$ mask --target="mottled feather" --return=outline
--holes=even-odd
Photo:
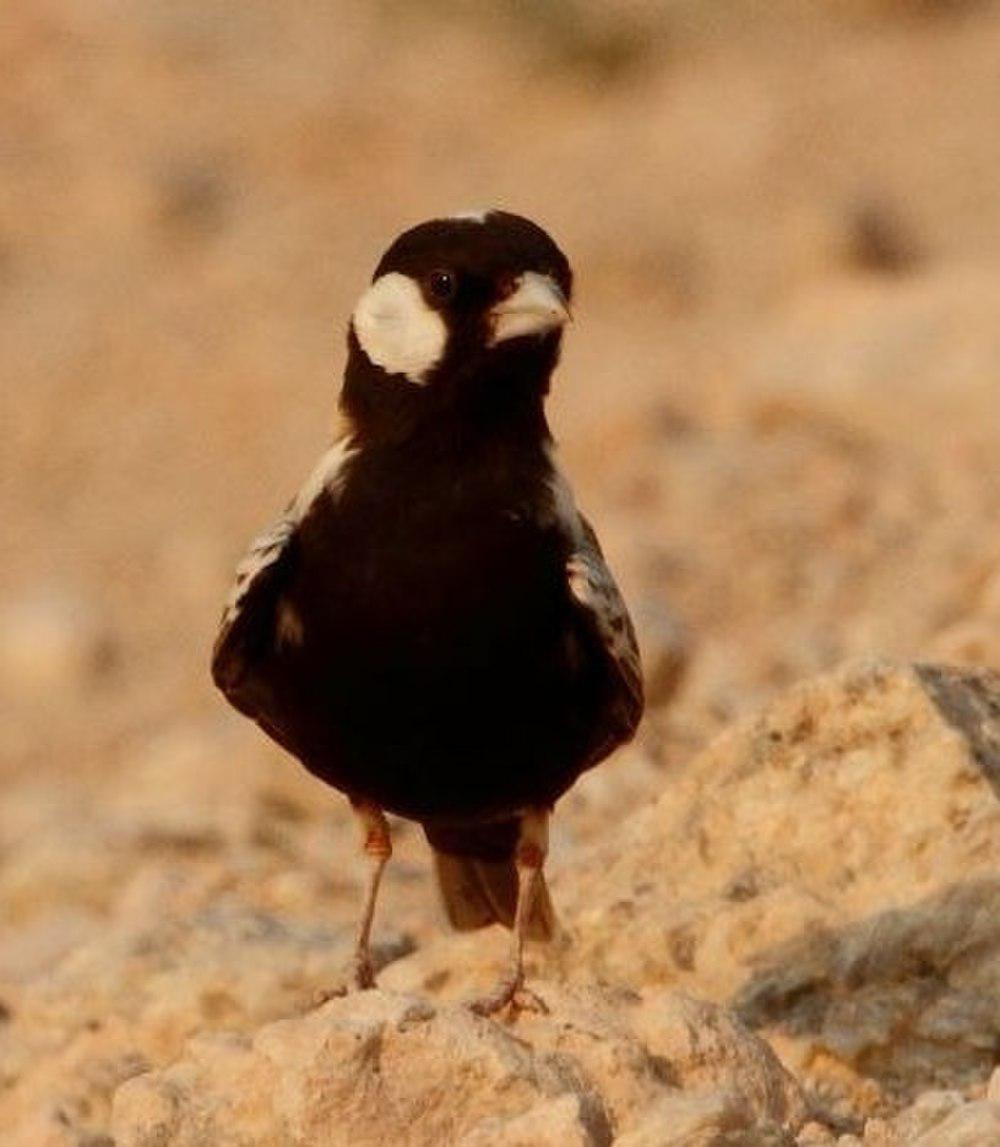
[[[617,744],[630,739],[636,731],[644,709],[644,687],[639,650],[634,628],[622,595],[606,562],[595,532],[589,522],[577,508],[568,482],[553,461],[553,476],[550,486],[555,517],[571,540],[571,548],[565,565],[568,590],[580,613],[598,640],[613,687],[610,714],[612,727],[593,754],[596,759],[604,755]]]
[[[225,605],[212,656],[212,672],[215,682],[237,708],[251,716],[257,716],[251,690],[247,686],[252,669],[275,648],[276,643],[293,640],[301,628],[298,618],[283,609],[282,592],[291,573],[298,527],[321,494],[336,496],[342,486],[345,464],[354,451],[351,441],[343,437],[327,450],[284,512],[253,540],[236,568],[233,585]]]

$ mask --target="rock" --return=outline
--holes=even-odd
[[[669,1064],[675,1081],[686,1092],[709,1091],[738,1097],[738,1108],[746,1114],[750,1125],[801,1126],[806,1116],[806,1107],[800,1087],[782,1065],[770,1047],[744,1026],[733,1014],[717,1006],[676,993],[661,993],[649,996],[636,1006],[632,1024],[651,1054]]]
[[[835,1143],[836,1137],[829,1127],[815,1121],[810,1121],[802,1127],[796,1138],[797,1147],[827,1147],[827,1145]]]
[[[660,603],[649,599],[643,599],[632,611],[637,631],[643,667],[646,702],[650,709],[662,708],[672,700],[680,686],[691,658],[691,637],[678,617]]]
[[[54,965],[65,955],[92,938],[100,929],[101,921],[95,914],[69,909],[62,909],[40,915],[30,923],[19,928],[6,930],[0,937],[0,981],[15,981],[35,976]]]
[[[710,1092],[693,1095],[676,1095],[662,1100],[645,1117],[639,1127],[615,1140],[617,1147],[711,1147],[718,1144],[736,1144],[753,1136],[753,1142],[766,1146],[788,1141],[777,1128],[762,1126],[756,1122],[747,1106],[738,1097],[726,1092]]]
[[[538,1103],[523,1114],[505,1121],[491,1116],[460,1138],[461,1147],[565,1147],[591,1147],[595,1144],[609,1142],[603,1127],[596,1136],[588,1129],[578,1097],[565,1095],[555,1099]]]
[[[1000,1103],[988,1101],[979,1101],[962,1106],[919,1138],[913,1141],[915,1147],[983,1147],[1000,1142]]]
[[[453,937],[432,924],[431,889],[417,835],[401,830],[376,933],[383,989],[302,1012],[348,958],[358,888],[347,816],[326,834],[298,775],[251,763],[194,725],[135,746],[137,788],[110,786],[81,836],[72,800],[29,815],[15,799],[2,845],[18,845],[19,864],[0,869],[0,891],[25,919],[44,920],[42,891],[56,888],[48,913],[85,892],[95,921],[36,978],[30,967],[1,987],[9,1010],[0,1119],[22,1136],[50,1126],[46,1112],[61,1111],[70,1137],[114,1133],[118,1144],[315,1141],[373,1142],[391,1136],[413,1142],[526,1143],[790,1143],[811,1116],[815,1144],[851,1130],[858,1142],[891,1147],[930,1133],[966,1106],[961,1089],[984,1088],[996,1041],[998,927],[995,674],[965,670],[869,664],[803,683],[727,732],[680,771],[662,771],[640,747],[622,763],[621,784],[662,788],[658,803],[614,824],[614,766],[571,817],[604,843],[588,850],[569,834],[554,850],[553,889],[565,929],[559,942],[528,952],[532,982],[550,1010],[502,1023],[480,1020],[449,1000],[483,990],[496,972],[506,941],[499,929]],[[131,858],[135,873],[116,890],[122,860],[105,839]],[[83,884],[70,858],[83,849]],[[165,790],[162,811],[147,792]]]
[[[0,613],[0,684],[14,696],[42,697],[54,691],[79,688],[104,666],[111,649],[111,643],[101,624],[96,611],[88,602],[69,592],[52,590],[37,592],[5,604]]]
[[[1000,799],[1000,673],[985,671],[978,672],[931,665],[918,665],[916,669],[917,674],[942,714],[967,741],[974,760],[993,788],[996,795]]]
[[[991,381],[1000,367],[1000,280],[994,271],[955,267],[929,271],[903,281],[836,282],[803,294],[771,330],[764,330],[751,357],[754,381],[745,391],[755,409],[820,412],[833,422],[897,444],[901,448],[937,451],[946,440],[950,446],[987,440],[994,404]],[[908,411],[905,420],[897,417],[901,407]]]
[[[556,891],[575,942],[571,964],[621,983],[670,983],[734,1003],[747,1022],[780,1039],[782,1054],[828,1096],[851,1089],[851,1103],[861,1103],[865,1076],[881,1087],[865,1101],[872,1116],[890,1093],[912,1097],[929,1085],[967,1086],[990,1070],[1000,1027],[1000,809],[992,788],[1000,720],[1000,678],[990,672],[869,664],[796,686],[755,717],[726,732],[667,788],[660,800]],[[858,1090],[838,1067],[857,1073]]]
[[[336,1000],[311,1013],[264,1026],[252,1037],[197,1036],[173,1066],[127,1081],[115,1095],[111,1128],[121,1147],[144,1147],[163,1139],[181,1145],[223,1135],[250,1143],[279,1141],[285,1135],[294,1142],[377,1143],[389,1136],[414,1144],[609,1144],[619,1132],[635,1143],[708,1143],[716,1132],[759,1129],[762,1142],[779,1142],[803,1121],[804,1104],[797,1086],[762,1042],[721,1010],[689,999],[657,996],[625,1004],[595,989],[565,994],[550,984],[546,990],[549,1014],[523,1014],[512,1028],[476,1018],[463,1007],[430,1005],[425,999],[371,992]]]
[[[919,1096],[914,1103],[898,1114],[891,1122],[889,1133],[891,1137],[904,1143],[910,1143],[929,1133],[938,1126],[965,1103],[965,1098],[960,1092],[954,1091],[930,1090]],[[870,1130],[866,1124],[866,1133]]]
[[[144,1147],[164,1139],[179,1146],[207,1141],[383,1143],[387,1136],[414,1144],[475,1141],[518,1142],[552,1115],[552,1102],[561,1100],[552,1134],[570,1131],[581,1144],[610,1144],[610,1130],[602,1102],[571,1062],[560,1056],[540,1055],[496,1024],[478,1019],[462,1008],[439,1012],[424,1001],[375,992],[333,1001],[307,1016],[264,1026],[253,1040],[193,1041],[180,1061],[164,1071],[129,1082],[116,1095],[112,1116],[113,1137],[123,1147]],[[551,1135],[538,1142],[558,1143]]]
[[[1000,1142],[1000,1104],[986,1100],[969,1101],[959,1092],[932,1091],[924,1092],[911,1106],[891,1118],[870,1118],[864,1123],[863,1135],[843,1135],[836,1139],[831,1130],[817,1122],[802,1127],[795,1144],[808,1147],[837,1143],[841,1147],[981,1147]]]

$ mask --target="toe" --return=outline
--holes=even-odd
[[[489,1016],[495,1014],[511,1004],[521,987],[520,978],[504,978],[491,993],[470,1001],[467,1005],[473,1013],[482,1016]]]
[[[333,987],[317,989],[313,994],[312,999],[312,1006],[317,1009],[332,999],[344,997],[347,993],[347,988],[345,984],[340,984]]]

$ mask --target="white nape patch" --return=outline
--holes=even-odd
[[[467,221],[483,224],[492,212],[491,208],[477,209],[463,211],[455,214],[450,217],[452,220]]]
[[[448,332],[443,318],[427,304],[417,283],[409,277],[397,272],[391,272],[379,277],[363,295],[352,316],[354,330],[362,349],[371,362],[391,374],[403,375],[412,383],[423,384],[428,373],[442,360],[447,344]]]

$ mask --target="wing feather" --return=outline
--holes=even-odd
[[[603,654],[611,688],[608,708],[606,733],[595,748],[593,756],[597,759],[634,735],[644,710],[644,686],[639,650],[634,628],[623,598],[604,556],[593,527],[576,507],[569,484],[555,466],[552,487],[554,513],[561,527],[570,536],[570,549],[565,565],[567,588],[583,622],[597,640],[597,645]]]
[[[253,717],[259,717],[259,691],[254,672],[282,640],[294,639],[300,622],[284,608],[282,593],[294,568],[298,527],[322,493],[337,494],[343,482],[345,464],[354,451],[349,439],[341,439],[326,452],[283,514],[254,539],[237,567],[213,649],[211,664],[213,680],[235,707]]]
[[[613,711],[623,739],[630,739],[639,724],[644,706],[644,691],[639,649],[633,625],[621,593],[605,560],[595,533],[589,522],[580,514],[580,534],[565,566],[570,593],[598,636],[617,689]]]

